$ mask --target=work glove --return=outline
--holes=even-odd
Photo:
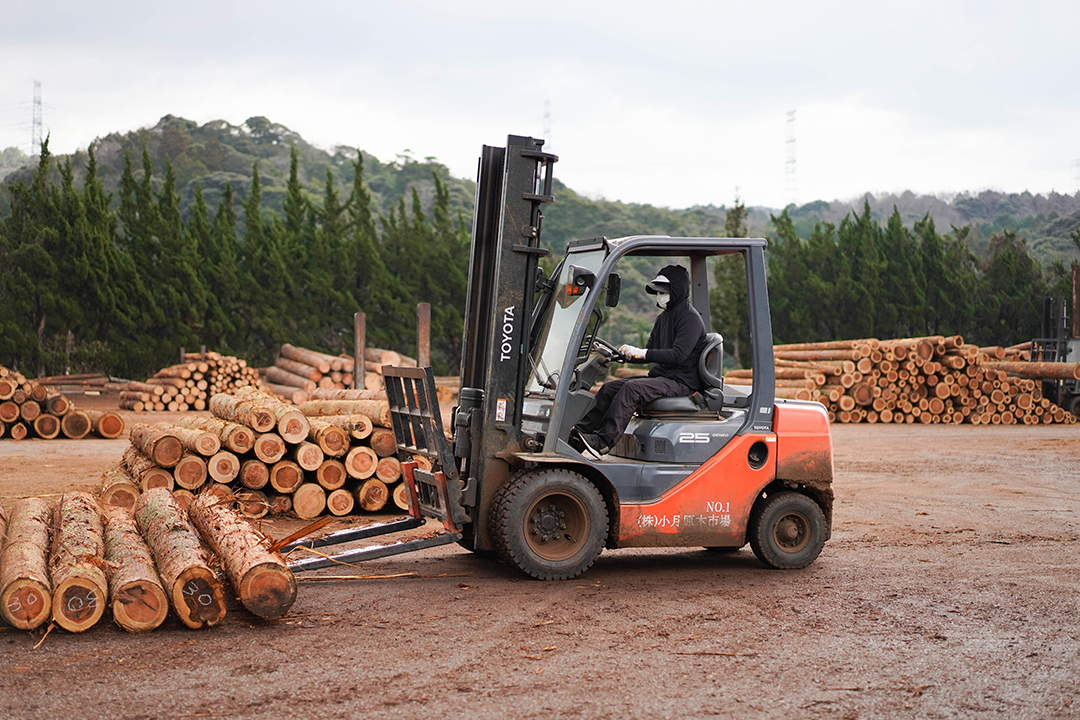
[[[619,354],[628,361],[635,362],[643,362],[646,358],[646,350],[641,348],[635,347],[628,344],[625,344],[619,347]]]

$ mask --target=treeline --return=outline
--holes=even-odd
[[[769,289],[775,341],[781,343],[870,337],[887,338],[962,334],[968,343],[1010,345],[1028,340],[1040,333],[1043,297],[1050,295],[1071,297],[1071,271],[1058,260],[1044,270],[1030,252],[1024,237],[1006,229],[991,236],[984,255],[978,256],[971,250],[968,227],[953,227],[951,233],[939,234],[929,214],[906,228],[896,208],[884,224],[872,218],[868,202],[861,213],[851,212],[837,224],[818,222],[808,237],[799,237],[787,211],[771,219],[774,231],[768,250]],[[1072,229],[1073,243],[1080,249],[1080,231]]]
[[[363,178],[363,156],[358,151],[350,193],[343,197],[329,168],[323,198],[314,201],[300,186],[294,149],[282,214],[262,210],[258,163],[246,198],[237,197],[227,183],[214,212],[210,211],[197,184],[191,213],[182,218],[172,163],[166,163],[164,180],[155,182],[149,154],[144,149],[140,174],[128,154],[117,192],[118,204],[105,192],[91,147],[81,188],[77,188],[70,159],[61,164],[59,185],[49,179],[51,159],[46,141],[31,182],[11,185],[11,213],[0,225],[0,364],[34,374],[96,371],[138,377],[175,360],[179,348],[195,349],[201,346],[268,365],[283,342],[334,352],[352,352],[352,313],[366,311],[368,344],[409,350],[415,346],[415,304],[422,301],[432,303],[432,360],[438,372],[457,372],[467,276],[469,233],[462,217],[451,217],[448,188],[436,175],[433,218],[426,216],[414,188],[408,208],[404,195],[386,215],[373,210],[372,198]],[[238,227],[238,207],[243,209],[242,227]]]

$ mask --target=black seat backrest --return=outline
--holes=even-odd
[[[707,394],[714,389],[722,392],[723,386],[723,337],[719,333],[711,332],[706,334],[706,345],[701,354],[698,365],[698,370],[704,390]]]

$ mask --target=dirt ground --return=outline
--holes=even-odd
[[[834,426],[837,498],[833,537],[816,563],[800,571],[768,570],[746,549],[729,556],[688,549],[606,551],[591,570],[575,581],[547,583],[528,580],[504,565],[452,546],[311,575],[393,576],[381,579],[304,579],[293,611],[278,621],[259,621],[237,605],[221,626],[191,632],[172,617],[154,633],[131,636],[107,622],[79,636],[55,629],[37,646],[43,635],[0,628],[0,716],[7,718],[93,717],[97,718],[468,717],[678,718],[711,716],[867,718],[1080,717],[1080,426]],[[0,501],[91,485],[99,472],[120,456],[126,441],[1,441]],[[266,527],[281,537],[300,523],[281,520]]]

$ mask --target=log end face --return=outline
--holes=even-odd
[[[52,598],[52,614],[56,623],[69,632],[82,632],[94,626],[103,617],[107,596],[106,585],[103,576],[97,582],[87,577],[71,577],[58,585]]]
[[[103,504],[110,506],[121,507],[126,509],[132,511],[138,499],[140,492],[138,488],[132,484],[128,483],[120,483],[110,487],[102,497]]]
[[[124,430],[124,419],[115,413],[106,413],[99,418],[97,425],[97,431],[100,436],[107,439],[114,439],[120,436]]]
[[[47,620],[51,614],[52,598],[49,590],[43,583],[30,579],[17,579],[0,596],[0,611],[7,622],[18,629],[25,630],[33,630]]]
[[[177,615],[186,626],[195,629],[214,626],[224,619],[226,612],[223,590],[221,584],[208,568],[195,566],[187,569],[179,575],[172,588],[172,603]]]
[[[162,588],[154,583],[143,581],[132,581],[118,589],[112,600],[112,611],[115,622],[129,632],[143,632],[155,629],[164,621],[168,611],[168,600]]]
[[[240,584],[239,595],[242,603],[250,612],[264,619],[278,618],[288,612],[297,597],[297,587],[293,573],[279,563],[265,563],[251,568],[245,575]]]

